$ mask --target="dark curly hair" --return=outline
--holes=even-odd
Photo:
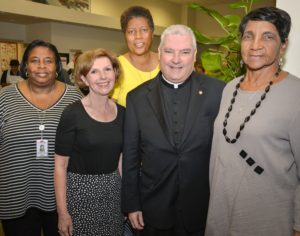
[[[48,42],[46,42],[42,40],[34,40],[28,45],[23,55],[23,56],[20,67],[20,71],[21,77],[25,79],[27,78],[26,74],[27,70],[28,59],[30,54],[34,48],[39,47],[45,47],[52,51],[54,54],[55,58],[56,70],[57,74],[61,74],[60,73],[62,69],[62,65],[61,61],[57,48],[52,44]]]
[[[259,8],[254,10],[250,12],[243,18],[239,27],[239,31],[242,37],[243,35],[248,22],[251,20],[252,21],[266,21],[273,24],[276,28],[279,34],[282,43],[284,43],[288,37],[290,31],[291,25],[291,19],[289,14],[285,11],[275,7],[262,7],[264,8]]]
[[[154,24],[152,16],[149,10],[143,7],[139,6],[132,6],[124,11],[121,16],[120,19],[121,28],[124,34],[126,32],[128,23],[132,18],[138,17],[142,17],[146,19],[150,28],[153,33],[154,31]]]

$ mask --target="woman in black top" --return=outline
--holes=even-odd
[[[103,49],[97,49],[83,53],[78,59],[75,69],[75,77],[89,87],[89,94],[81,100],[67,107],[63,113],[57,130],[55,156],[55,187],[59,220],[59,231],[61,235],[105,235],[117,236],[122,234],[123,224],[123,217],[120,207],[120,197],[121,179],[118,167],[121,162],[123,121],[124,109],[109,98],[109,94],[113,88],[115,81],[119,74],[119,65],[117,59]]]

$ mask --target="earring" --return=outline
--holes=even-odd
[[[283,65],[284,64],[283,59],[281,56],[278,62],[279,67],[280,69]]]
[[[243,68],[244,64],[243,60],[240,60],[240,67]]]
[[[28,77],[28,72],[26,70],[25,75],[27,79]]]
[[[56,71],[56,78],[58,78],[58,73]]]

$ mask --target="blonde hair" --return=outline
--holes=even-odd
[[[115,70],[116,80],[117,80],[120,74],[120,65],[118,59],[110,52],[105,49],[101,48],[97,48],[97,49],[88,50],[79,56],[76,61],[74,73],[76,82],[79,86],[80,87],[86,87],[81,78],[81,76],[86,76],[92,67],[94,63],[94,61],[98,58],[105,57],[109,59],[112,64],[113,69]]]

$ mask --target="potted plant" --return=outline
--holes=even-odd
[[[241,65],[240,42],[239,26],[242,18],[238,15],[224,15],[224,16],[217,11],[216,10],[207,8],[197,3],[191,3],[190,8],[199,10],[203,12],[211,17],[217,21],[224,31],[225,31],[226,35],[221,37],[210,37],[196,30],[193,30],[197,41],[199,44],[210,45],[211,47],[201,52],[200,58],[202,66],[207,74],[211,74],[218,78],[227,82],[240,75],[244,73],[244,71]],[[244,9],[244,13],[247,14],[252,8],[254,2],[257,2],[261,0],[244,0],[229,4],[227,5],[232,9]]]

